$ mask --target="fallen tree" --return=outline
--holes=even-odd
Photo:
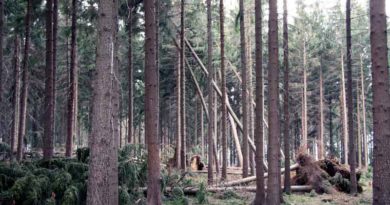
[[[226,187],[233,186],[241,185],[242,184],[251,182],[256,180],[256,176],[250,176],[252,177],[248,177],[232,181],[220,184],[219,187],[224,186]],[[300,166],[297,164],[295,164],[290,167],[291,171],[295,170]],[[264,173],[264,178],[266,178],[268,177],[268,173]],[[283,167],[281,170],[281,174],[283,174],[285,170]]]

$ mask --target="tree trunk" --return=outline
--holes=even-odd
[[[207,67],[209,75],[208,76],[208,82],[209,104],[209,109],[208,114],[209,112],[208,129],[208,183],[210,186],[213,182],[213,146],[213,139],[215,126],[214,122],[215,114],[214,106],[215,102],[215,95],[213,87],[213,80],[215,75],[215,71],[212,64],[213,55],[213,51],[212,26],[212,21],[211,0],[207,0],[207,39],[208,49],[207,53],[208,57]]]
[[[68,105],[67,128],[66,154],[66,157],[71,157],[73,149],[73,140],[75,137],[75,108],[77,105],[76,98],[77,92],[76,88],[77,80],[76,52],[77,24],[77,0],[72,0],[72,10],[71,41],[71,50],[70,59],[71,57],[70,66],[70,83],[69,90]]]
[[[205,158],[205,149],[204,151],[205,146],[205,142],[204,129],[204,113],[203,109],[199,109],[201,110],[200,113],[200,129],[201,145],[201,154],[202,158]]]
[[[19,38],[16,34],[14,44],[13,66],[14,74],[14,88],[13,99],[12,101],[14,105],[13,114],[12,132],[11,135],[11,153],[12,153],[11,157],[13,158],[13,153],[17,151],[19,124],[20,101],[20,70],[19,57],[20,53],[19,44]]]
[[[268,74],[269,90],[268,94],[269,120],[269,136],[268,143],[269,141],[268,152],[269,178],[268,181],[267,204],[280,204],[281,195],[280,190],[281,185],[280,178],[280,161],[279,157],[280,151],[280,131],[279,106],[279,63],[278,58],[279,54],[278,49],[278,25],[277,0],[269,0],[269,26],[268,43],[269,41],[268,49],[269,57]]]
[[[333,120],[332,103],[332,98],[330,98],[329,101],[328,105],[329,107],[329,135],[330,151],[330,156],[331,158],[335,156],[336,155],[335,150],[334,142],[333,129]]]
[[[148,188],[147,193],[147,204],[154,204],[158,205],[162,204],[160,191],[161,187],[160,176],[160,156],[158,130],[159,125],[158,112],[159,105],[158,98],[159,93],[158,82],[158,71],[156,57],[156,32],[155,1],[144,1],[145,13],[145,32],[147,41],[145,41],[145,134],[147,142],[148,156],[148,180],[147,184]]]
[[[98,20],[98,30],[97,43],[96,68],[92,83],[93,91],[93,102],[91,127],[91,131],[89,175],[87,197],[87,205],[103,205],[107,204],[118,205],[118,175],[117,168],[118,132],[115,131],[116,127],[114,112],[116,108],[113,101],[115,98],[116,87],[113,82],[116,78],[115,64],[116,56],[114,52],[115,48],[116,10],[116,1],[104,0],[99,1]],[[155,166],[160,166],[159,158],[152,160],[148,160],[149,162],[153,161]],[[150,10],[146,9],[146,13],[147,19],[151,14],[147,15]],[[146,61],[147,69],[150,62]],[[154,155],[149,153],[148,158]],[[147,26],[150,21],[146,21]],[[149,32],[146,32],[148,38]],[[158,182],[154,183],[159,186]]]
[[[53,0],[53,39],[53,43],[52,48],[53,48],[52,52],[53,58],[52,56],[53,62],[52,81],[52,89],[53,95],[52,93],[53,113],[53,123],[52,121],[53,132],[52,137],[55,144],[56,137],[55,139],[56,133],[55,131],[56,127],[55,123],[56,117],[55,119],[56,107],[56,80],[57,60],[57,43],[58,23],[58,0]]]
[[[133,88],[134,90],[133,85],[134,84],[133,79],[133,65],[132,42],[132,36],[133,29],[132,20],[133,5],[132,0],[128,0],[128,9],[129,11],[127,24],[128,28],[128,97],[128,124],[127,143],[133,144],[135,140],[134,140],[133,113]]]
[[[181,131],[181,146],[180,153],[181,157],[180,158],[181,160],[180,167],[182,170],[186,170],[186,110],[185,106],[186,102],[185,93],[186,93],[185,80],[186,82],[185,66],[184,61],[185,63],[185,44],[184,40],[185,34],[185,0],[181,0],[181,21],[180,42],[180,56],[181,82],[180,87],[181,85],[181,107],[180,111]]]
[[[32,0],[28,0],[27,7],[27,13],[25,19],[25,39],[23,55],[22,68],[23,73],[22,74],[22,84],[20,104],[19,127],[18,138],[17,157],[18,161],[22,159],[24,150],[24,141],[26,130],[27,109],[28,101],[27,102],[28,96],[29,74],[28,64],[30,44],[30,28],[32,12]]]
[[[357,168],[361,168],[362,166],[362,151],[361,128],[361,120],[360,103],[360,93],[359,88],[360,90],[359,84],[360,84],[357,80],[356,86],[357,96],[356,94],[357,108],[357,112],[356,116],[357,122],[357,133],[356,131],[357,143]]]
[[[346,30],[347,38],[346,36],[347,46],[347,94],[348,124],[349,146],[349,162],[351,174],[350,180],[351,182],[351,189],[350,194],[357,194],[357,189],[356,168],[356,145],[353,124],[354,124],[353,119],[354,112],[353,97],[353,93],[352,70],[352,60],[351,35],[351,19],[350,17],[351,13],[351,9],[350,0],[346,0]]]
[[[225,68],[225,47],[224,40],[225,42],[224,19],[224,0],[220,0],[220,26],[221,56],[221,83],[222,99],[227,99],[226,83]],[[222,181],[226,180],[227,176],[227,131],[227,113],[226,100],[222,100],[221,105],[222,103],[222,109],[221,107],[222,115],[221,121],[222,127],[222,168],[221,179]]]
[[[290,164],[290,131],[289,133],[290,125],[289,102],[289,62],[288,29],[288,22],[287,17],[288,19],[287,6],[287,0],[284,0],[283,3],[283,36],[284,64],[284,104],[283,108],[284,116],[284,128],[283,130],[284,140],[285,168],[286,171],[284,175],[284,190],[287,194],[291,192],[291,187]]]
[[[306,41],[306,36],[304,36],[303,47],[303,84],[302,103],[302,134],[301,147],[305,154],[306,153],[308,152],[308,143],[307,136],[308,138],[307,125],[308,124],[307,121],[308,121],[307,116],[307,74],[306,70],[307,62]]]
[[[365,97],[365,88],[364,79],[363,60],[361,55],[360,60],[361,63],[360,68],[360,72],[361,90],[362,113],[363,125],[363,135],[362,133],[363,139],[363,154],[364,152],[363,159],[364,159],[362,165],[365,167],[369,166],[368,165],[368,145],[366,125],[366,116]]]
[[[390,134],[390,92],[388,62],[387,37],[387,33],[385,4],[385,0],[370,0],[370,25],[371,53],[372,66],[373,90],[373,123],[374,127],[373,174],[373,204],[390,204],[390,173],[389,152],[390,142],[389,138]]]
[[[262,36],[262,4],[261,0],[255,0],[255,45],[256,85],[256,96],[255,119],[256,126],[255,127],[255,133],[254,138],[256,149],[255,159],[256,169],[256,176],[264,176],[264,168],[263,164],[264,158],[264,127],[263,118],[264,112],[263,79],[263,70],[262,65],[263,61],[262,54],[263,56],[262,49],[263,45]],[[259,205],[265,204],[265,196],[264,177],[257,177],[256,182],[256,195],[254,200],[254,204]]]
[[[243,0],[239,0],[240,22],[240,36],[241,56],[242,78],[242,109],[243,109],[242,113],[243,123],[242,121],[243,127],[243,142],[242,140],[243,148],[243,178],[248,177],[249,160],[248,135],[248,101],[247,97],[248,93],[247,88],[247,68],[246,45],[245,23],[244,6],[244,2]]]
[[[323,74],[322,61],[322,57],[321,55],[320,70],[320,82],[319,88],[320,92],[319,101],[319,123],[318,128],[319,126],[319,132],[317,141],[318,145],[318,157],[319,159],[323,159],[324,157],[324,123],[323,104],[323,100],[324,96],[323,91]]]
[[[53,0],[47,0],[46,5],[46,57],[45,80],[45,94],[44,105],[45,103],[44,110],[44,123],[43,146],[43,155],[44,159],[51,159],[53,155],[53,142],[54,108],[53,75],[54,77],[53,70],[54,72],[53,65]]]
[[[3,90],[3,70],[3,44],[4,26],[4,0],[0,0],[0,106],[2,102]]]
[[[236,148],[236,152],[238,160],[238,166],[241,167],[242,167],[243,159],[242,151],[238,134],[236,126],[236,122],[235,124],[233,117],[230,115],[228,115],[232,131],[232,135],[234,139],[234,143]]]
[[[179,168],[181,167],[181,125],[182,127],[181,122],[181,73],[180,62],[180,58],[179,56],[176,73],[176,81],[177,79],[176,86],[176,104],[177,108],[176,117],[177,115],[176,124],[177,122],[176,129],[176,148],[175,152],[176,156],[175,155],[176,163],[176,167]],[[180,57],[181,50],[180,52],[181,47],[178,51],[179,51],[179,55]]]
[[[341,112],[342,118],[341,116],[342,122],[343,131],[342,133],[343,139],[341,140],[342,152],[341,159],[342,163],[347,164],[348,162],[348,137],[347,114],[346,94],[345,84],[344,67],[344,60],[343,51],[341,54],[341,97],[340,95],[341,101],[340,99],[341,105]]]

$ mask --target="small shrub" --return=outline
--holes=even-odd
[[[200,204],[204,204],[208,203],[207,196],[207,188],[204,182],[201,182],[199,186],[199,189],[196,195],[197,201]]]

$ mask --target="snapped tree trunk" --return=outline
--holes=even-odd
[[[374,133],[373,166],[374,171],[373,182],[373,204],[390,204],[390,158],[389,152],[390,142],[389,138],[390,134],[390,92],[388,62],[388,57],[387,42],[387,33],[385,4],[385,0],[370,0],[370,26],[371,52],[373,87],[373,117]]]

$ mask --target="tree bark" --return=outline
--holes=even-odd
[[[241,89],[242,95],[242,110],[243,138],[242,144],[243,150],[243,178],[248,177],[249,160],[248,135],[248,112],[247,85],[247,68],[246,45],[245,23],[244,6],[244,2],[243,0],[239,0],[240,23],[240,36],[241,56],[242,78],[242,91]]]
[[[290,164],[290,124],[289,101],[289,61],[288,28],[288,21],[287,0],[284,0],[283,3],[283,45],[284,55],[283,53],[284,61],[284,100],[284,104],[283,108],[284,116],[284,127],[283,131],[284,139],[284,147],[285,161],[284,163],[286,172],[284,174],[284,190],[287,194],[291,192],[291,187]]]
[[[280,204],[281,195],[280,192],[281,185],[280,178],[280,133],[279,104],[279,63],[278,58],[279,54],[278,49],[278,25],[277,0],[269,0],[269,26],[268,43],[269,41],[268,50],[269,55],[268,74],[269,89],[268,96],[268,101],[269,113],[268,117],[269,131],[269,136],[268,143],[269,141],[268,152],[269,177],[268,181],[267,204]]]
[[[320,65],[320,83],[319,88],[320,92],[319,101],[319,123],[318,128],[319,126],[319,132],[317,141],[318,145],[318,157],[319,159],[323,159],[324,157],[324,123],[323,100],[324,96],[323,91],[323,71],[322,62],[322,58],[321,56]]]
[[[207,0],[206,2],[207,6],[207,39],[208,49],[207,53],[208,57],[207,67],[209,75],[208,76],[208,82],[209,104],[209,109],[208,114],[209,112],[208,131],[208,183],[210,186],[213,182],[213,140],[215,125],[214,121],[215,115],[214,105],[215,103],[215,95],[213,87],[213,80],[215,75],[215,71],[212,64],[213,55],[213,51],[212,26],[212,15],[211,0]]]
[[[158,205],[162,204],[160,191],[161,187],[160,176],[160,156],[158,131],[159,125],[158,113],[159,103],[158,97],[159,93],[158,82],[158,71],[156,57],[156,18],[155,14],[156,8],[155,0],[144,2],[145,12],[145,32],[146,36],[145,47],[145,134],[148,147],[148,180],[147,184],[148,188],[147,193],[147,204],[154,204]]]
[[[390,92],[388,62],[387,37],[387,33],[385,4],[385,0],[370,0],[370,27],[371,51],[373,88],[373,114],[374,136],[373,163],[373,204],[390,204],[390,156],[389,152],[390,142],[389,138],[390,134]]]
[[[43,146],[43,155],[44,159],[51,159],[53,155],[53,142],[54,108],[53,75],[54,77],[53,70],[54,72],[53,65],[53,0],[47,0],[46,3],[46,57],[45,80],[45,97],[44,102],[45,106],[44,111],[44,123]]]
[[[176,162],[176,166],[177,168],[181,168],[181,130],[182,132],[181,125],[182,127],[181,120],[181,107],[182,109],[181,102],[181,74],[180,61],[180,57],[179,57],[177,67],[176,74],[176,102],[177,106],[176,115],[176,152],[175,150],[176,157],[175,155]],[[180,50],[182,48],[179,48],[179,55],[180,56],[181,51]]]
[[[12,101],[14,105],[13,110],[13,118],[11,134],[11,153],[12,153],[11,157],[13,158],[13,153],[17,151],[18,137],[19,125],[20,99],[20,70],[19,57],[20,53],[19,44],[19,38],[16,34],[14,41],[14,52],[13,56],[14,84],[14,88],[13,99]]]
[[[180,56],[181,82],[180,87],[181,85],[181,99],[180,97],[181,103],[180,115],[181,127],[181,146],[180,153],[181,157],[180,158],[181,160],[180,167],[182,170],[186,170],[186,108],[185,103],[186,105],[186,101],[185,95],[186,91],[185,80],[186,82],[185,61],[185,43],[184,39],[185,35],[185,0],[181,0],[181,21],[180,42]]]
[[[225,39],[224,18],[224,0],[220,0],[220,36],[221,48],[220,46],[221,52],[221,83],[222,99],[227,99],[226,83],[225,68],[225,43],[224,45]],[[221,121],[222,127],[222,168],[221,179],[222,181],[226,180],[227,176],[227,138],[226,134],[227,128],[227,113],[226,100],[222,100],[221,102],[222,106],[221,110],[222,112],[222,117]]]
[[[360,60],[360,72],[361,90],[362,113],[363,125],[363,135],[362,133],[363,139],[363,153],[364,153],[363,157],[363,161],[362,165],[365,167],[369,166],[368,165],[368,147],[367,132],[366,127],[367,129],[366,120],[366,116],[365,97],[365,88],[364,79],[363,60],[361,55]]]
[[[307,71],[306,73],[307,61],[306,42],[306,36],[304,36],[303,47],[303,84],[302,103],[302,134],[301,147],[305,154],[306,153],[308,152],[308,145],[307,134],[308,136],[307,129],[307,104]]]
[[[0,104],[2,103],[3,89],[3,54],[3,50],[4,26],[4,0],[0,0]]]
[[[234,139],[234,143],[236,148],[236,152],[238,160],[238,166],[241,167],[242,167],[243,158],[242,153],[242,151],[239,138],[238,136],[237,127],[236,129],[236,124],[232,116],[230,115],[228,115],[232,131],[232,134]]]
[[[76,46],[77,40],[76,42],[77,36],[77,0],[72,0],[72,11],[71,38],[70,71],[70,83],[69,90],[68,105],[67,128],[66,154],[66,157],[71,157],[73,149],[73,140],[75,137],[75,108],[77,105],[76,99],[77,91],[76,86],[78,77],[77,79],[76,51],[77,47]]]
[[[348,162],[348,128],[347,123],[348,119],[347,114],[346,92],[345,85],[344,66],[344,56],[342,51],[341,56],[341,97],[340,95],[341,101],[340,99],[341,107],[341,112],[342,118],[341,116],[342,122],[343,131],[342,134],[343,138],[341,141],[342,148],[342,152],[341,159],[342,163],[347,164]]]
[[[55,128],[56,130],[55,120],[56,120],[55,116],[56,110],[56,80],[57,60],[57,44],[58,24],[58,0],[53,0],[53,39],[53,47],[52,52],[53,58],[52,56],[53,62],[52,81],[52,89],[53,95],[52,93],[53,99],[52,98],[53,108],[53,120],[52,124],[53,130],[53,135],[52,137],[55,144],[55,139],[56,133]]]
[[[263,70],[262,66],[263,60],[262,56],[263,54],[262,49],[263,45],[262,36],[262,4],[261,0],[255,0],[255,45],[256,85],[256,96],[255,119],[256,126],[255,127],[255,133],[254,138],[256,149],[255,159],[256,169],[256,176],[264,176],[264,126],[263,120],[264,110],[263,81]],[[259,205],[265,204],[265,183],[263,177],[257,177],[256,182],[256,193],[254,201],[254,204]]]
[[[133,83],[134,85],[133,78],[133,62],[132,45],[133,47],[132,38],[133,27],[132,23],[133,17],[132,19],[133,5],[132,0],[128,0],[128,9],[129,11],[127,24],[128,28],[128,97],[129,95],[128,104],[128,134],[127,143],[133,144],[135,142],[134,138],[133,115],[133,90],[134,88]]]
[[[27,110],[28,100],[27,102],[28,96],[29,76],[28,61],[29,57],[30,41],[30,32],[31,28],[30,28],[32,12],[32,0],[28,0],[27,5],[27,13],[25,19],[25,39],[23,55],[22,68],[22,84],[20,104],[19,127],[18,138],[17,157],[18,161],[22,159],[24,150],[24,141],[26,130]]]
[[[351,17],[350,19],[351,11],[351,4],[350,0],[346,0],[346,30],[347,38],[346,36],[347,46],[347,94],[348,124],[349,146],[349,162],[351,174],[350,180],[351,182],[350,194],[356,194],[357,192],[356,166],[356,145],[353,124],[354,124],[353,119],[354,112],[353,97],[353,93],[352,70],[352,60],[351,35]]]
[[[334,157],[336,155],[335,150],[334,142],[333,129],[333,120],[332,103],[332,98],[329,98],[329,104],[328,102],[329,110],[329,135],[330,151],[330,157]]]
[[[359,82],[357,82],[356,85],[356,89],[357,93],[356,97],[357,105],[357,112],[356,116],[357,122],[357,130],[356,134],[357,140],[356,138],[357,146],[357,168],[361,168],[362,166],[362,150],[361,127],[361,121],[360,98],[360,91]]]
[[[114,101],[115,97],[116,87],[112,80],[116,80],[115,61],[115,51],[116,7],[116,1],[106,0],[99,0],[98,15],[98,32],[97,41],[96,68],[92,83],[93,91],[92,124],[90,148],[91,149],[90,156],[89,172],[87,196],[87,205],[103,205],[107,204],[118,205],[118,176],[117,167],[118,133],[117,131],[114,112],[116,111],[116,106]],[[155,166],[160,166],[159,158],[153,160]],[[148,154],[149,158],[154,154]],[[147,15],[150,10],[146,10]],[[149,32],[147,32],[147,39]],[[159,186],[158,182],[155,183]]]

